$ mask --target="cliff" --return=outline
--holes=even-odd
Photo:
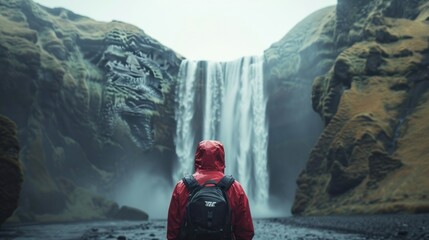
[[[327,36],[334,42],[335,58],[328,71],[314,78],[312,90],[312,106],[321,116],[325,125],[322,133],[311,152],[307,164],[297,180],[298,187],[292,211],[296,215],[343,214],[405,212],[416,213],[429,211],[429,182],[427,175],[429,169],[427,145],[426,139],[429,132],[429,90],[429,2],[414,0],[361,1],[338,0],[335,20],[329,24],[335,30]]]
[[[115,21],[107,23],[95,21],[61,8],[49,9],[27,0],[0,0],[0,73],[2,77],[0,88],[0,113],[14,120],[18,127],[18,135],[21,145],[21,156],[24,172],[24,182],[16,219],[23,221],[44,221],[104,218],[119,206],[105,199],[120,180],[127,177],[127,172],[151,166],[165,174],[174,155],[173,137],[174,129],[174,83],[182,57],[150,37],[141,30],[131,25]]]
[[[0,115],[0,190],[0,225],[9,217],[10,217],[17,207],[23,178],[22,171],[22,167],[19,160],[19,151],[20,147],[16,135],[16,125],[9,119]]]

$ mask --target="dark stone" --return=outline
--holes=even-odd
[[[397,84],[396,84],[390,87],[391,90],[396,91],[408,91],[410,88],[409,84],[405,83],[399,83]]]
[[[340,164],[346,167],[349,165],[350,152],[352,152],[350,150],[346,151],[345,147],[341,145],[335,148],[330,148],[327,157],[327,168],[331,168],[332,166],[335,161],[339,162]]]
[[[404,57],[408,57],[413,55],[413,52],[411,50],[407,49],[403,49],[398,53],[393,54],[393,57],[398,57],[396,58]]]
[[[374,186],[374,182],[378,182],[381,180],[391,172],[403,166],[403,163],[399,160],[391,158],[387,153],[382,152],[378,151],[374,151],[370,156],[368,160],[369,168],[369,174],[370,180],[368,183],[369,186]]]
[[[376,41],[380,43],[390,43],[398,41],[399,39],[398,37],[391,34],[387,29],[383,28],[379,29],[378,29],[375,34]]]
[[[335,195],[343,193],[354,188],[360,184],[366,176],[366,173],[362,171],[352,171],[344,167],[336,161],[333,165],[331,172],[331,179],[328,185],[327,192],[332,195]]]
[[[122,220],[129,220],[144,221],[148,220],[149,217],[148,214],[143,211],[136,208],[134,208],[126,206],[122,206],[119,210],[114,216],[114,218]]]
[[[9,119],[0,115],[0,190],[0,225],[8,218],[9,218],[18,206],[18,202],[23,178],[21,167],[19,160],[19,144],[16,135],[16,124]]]
[[[369,55],[366,62],[365,69],[368,75],[376,75],[380,74],[380,71],[378,69],[384,61],[382,55],[383,53],[377,48],[371,48],[370,51]]]
[[[334,74],[335,80],[337,80],[343,84],[346,88],[350,88],[351,86],[352,75],[350,71],[351,71],[351,67],[350,66],[345,59],[341,58],[339,58],[336,62],[334,68]]]
[[[117,240],[125,240],[128,239],[124,236],[119,236],[118,235]]]
[[[402,236],[403,237],[407,235],[408,235],[408,231],[404,230],[401,230],[397,232],[397,236]]]
[[[429,68],[425,68],[424,66],[415,66],[406,76],[409,81],[412,82],[416,82],[427,81],[429,78]]]

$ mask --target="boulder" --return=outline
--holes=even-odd
[[[122,206],[118,211],[118,212],[113,215],[113,218],[123,220],[143,221],[149,220],[148,219],[149,217],[147,213],[139,209],[127,206]]]

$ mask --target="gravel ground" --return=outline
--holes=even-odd
[[[357,216],[299,217],[264,219],[254,219],[255,231],[255,235],[254,240],[276,239],[317,240],[367,240],[390,239],[429,239],[429,214],[422,214],[418,215],[391,215]],[[166,220],[152,220],[144,222],[114,221],[84,222],[61,224],[48,224],[4,225],[0,230],[0,239],[4,240],[15,239],[21,240],[40,239],[65,239],[88,240],[116,240],[136,239],[147,240],[165,239],[166,233]]]
[[[320,229],[353,234],[359,234],[367,239],[411,239],[420,240],[429,239],[429,214],[388,214],[386,215],[360,215],[343,217],[343,216],[304,217],[297,217],[273,219],[274,222],[280,222],[286,225],[315,229]]]

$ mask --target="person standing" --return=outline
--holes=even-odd
[[[171,200],[168,212],[167,235],[167,240],[186,239],[224,239],[249,240],[253,238],[254,234],[254,229],[248,199],[246,194],[240,183],[229,176],[225,176],[224,172],[225,166],[225,159],[224,148],[221,142],[213,140],[204,140],[199,143],[195,155],[195,173],[190,176],[184,178],[177,183],[172,194]],[[220,233],[222,237],[218,237]]]

